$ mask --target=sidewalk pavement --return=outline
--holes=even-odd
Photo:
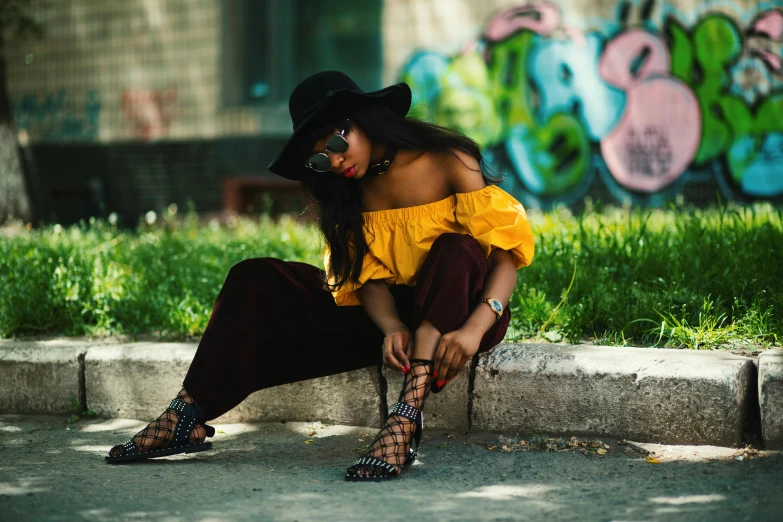
[[[663,520],[694,521],[774,521],[783,513],[783,451],[753,452],[710,446],[662,446],[640,443],[623,443],[609,438],[577,440],[572,448],[554,441],[506,446],[505,452],[497,434],[426,430],[418,463],[400,478],[386,483],[357,484],[343,481],[343,473],[378,429],[305,423],[219,424],[212,451],[122,465],[108,465],[103,458],[111,446],[128,439],[149,420],[101,419],[67,425],[65,416],[0,415],[0,520],[6,522],[29,521],[263,521],[482,521],[640,521]],[[659,464],[649,462],[645,450],[652,451]]]
[[[426,404],[425,426],[453,430],[460,433],[489,431],[523,435],[600,435],[651,443],[700,444],[734,447],[749,443],[766,449],[783,448],[783,348],[763,352],[756,363],[751,359],[722,351],[702,352],[663,349],[537,344],[502,344],[480,358]],[[196,349],[196,343],[123,343],[77,339],[55,339],[43,341],[0,341],[0,413],[61,414],[71,411],[70,397],[75,397],[83,408],[93,409],[100,417],[152,419],[160,413],[179,389]],[[359,426],[378,426],[399,392],[403,376],[375,367],[259,391],[215,422],[312,421]]]

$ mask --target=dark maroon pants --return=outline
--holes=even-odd
[[[323,271],[310,265],[271,258],[257,258],[243,261],[232,267],[220,292],[207,327],[183,384],[207,413],[207,420],[217,417],[233,408],[254,391],[287,383],[330,375],[382,364],[382,333],[360,306],[338,307],[323,284]],[[487,274],[487,262],[477,241],[469,235],[443,234],[435,241],[420,271],[416,287],[397,285],[390,287],[400,316],[413,333],[422,319],[427,319],[443,334],[460,328],[478,303]],[[503,316],[483,337],[479,351],[485,351],[499,343],[505,335],[510,316],[507,308]]]

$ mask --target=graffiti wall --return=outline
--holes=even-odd
[[[772,4],[757,4],[752,12],[708,4],[686,14],[655,0],[617,3],[614,19],[585,21],[582,25],[569,25],[557,4],[535,3],[507,7],[487,22],[478,41],[466,42],[459,53],[448,56],[426,50],[415,53],[404,66],[400,77],[412,86],[415,115],[458,129],[477,140],[484,148],[487,159],[498,170],[507,174],[504,186],[529,205],[547,207],[557,202],[573,203],[584,197],[595,183],[602,183],[617,201],[656,205],[669,199],[690,184],[713,179],[725,197],[744,200],[761,199],[779,200],[783,193],[783,9]]]
[[[34,94],[26,94],[11,102],[17,129],[30,133],[43,140],[51,141],[72,140],[94,140],[98,138],[101,107],[100,93],[95,90],[89,90],[82,97],[70,95],[65,88],[42,96]]]

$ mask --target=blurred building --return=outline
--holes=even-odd
[[[718,191],[726,198],[779,200],[783,186],[783,13],[775,4],[748,2],[633,2],[595,0],[529,4],[504,0],[342,0],[338,3],[306,0],[73,0],[33,2],[32,13],[47,29],[42,41],[10,41],[6,52],[9,89],[26,168],[39,180],[33,200],[40,218],[68,222],[117,211],[130,225],[144,212],[192,202],[200,212],[260,210],[271,192],[274,212],[301,208],[297,189],[264,169],[291,131],[286,98],[298,81],[318,70],[337,69],[347,72],[367,91],[404,79],[413,87],[417,115],[463,130],[482,144],[492,165],[508,175],[503,185],[529,205],[548,206],[558,202],[577,203],[587,195],[610,201],[657,205],[679,194],[695,200],[714,200]]]

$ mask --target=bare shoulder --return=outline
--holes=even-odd
[[[480,167],[479,162],[471,155],[462,151],[454,149],[453,153],[439,152],[435,152],[431,153],[431,159],[434,163],[433,168],[439,172],[440,176],[448,186],[451,193],[460,193],[469,192],[482,189],[486,186]]]

